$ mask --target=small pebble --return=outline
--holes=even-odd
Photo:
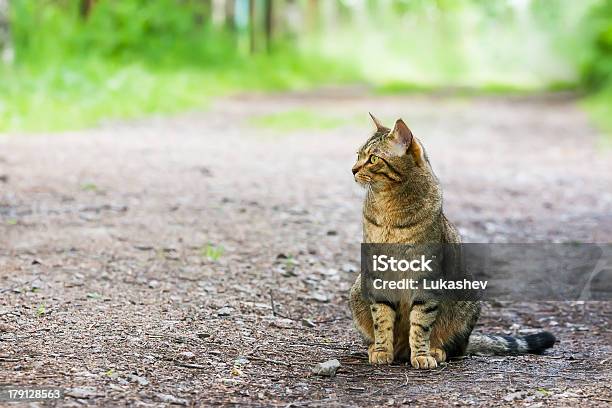
[[[223,307],[217,310],[217,315],[220,316],[229,316],[232,314],[233,310],[231,307],[226,307]]]
[[[189,351],[184,351],[186,352],[181,352],[179,355],[182,357],[187,359],[191,359],[195,358],[195,354],[194,353]]]
[[[312,372],[317,375],[323,376],[334,377],[338,369],[341,365],[337,359],[332,359],[325,362],[318,364],[312,368]]]

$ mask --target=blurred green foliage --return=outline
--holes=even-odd
[[[586,49],[588,53],[582,68],[583,82],[589,89],[601,89],[612,85],[612,0],[604,0],[593,8],[589,13],[586,20],[585,29],[587,32],[588,42],[592,45]]]
[[[86,20],[79,14],[79,1],[12,0],[11,5],[11,28],[16,56],[16,64],[0,67],[0,131],[54,131],[79,128],[94,125],[107,118],[130,118],[157,113],[174,113],[205,106],[211,97],[231,92],[246,91],[301,89],[328,84],[355,81],[359,76],[354,68],[341,62],[324,59],[317,55],[300,52],[279,39],[278,50],[271,54],[261,53],[253,55],[244,52],[237,43],[241,38],[235,33],[207,22],[205,2],[168,0],[98,0]]]
[[[325,115],[310,110],[296,109],[270,114],[257,116],[252,118],[251,122],[254,126],[266,129],[270,129],[279,132],[289,132],[297,130],[328,130],[337,128],[350,123],[350,118],[343,118],[329,115]]]
[[[602,0],[592,8],[585,19],[584,27],[585,45],[584,57],[582,63],[582,83],[586,91],[592,94],[586,100],[584,104],[594,121],[612,137],[612,0]]]
[[[295,1],[273,0],[279,11],[292,5],[301,10],[303,21],[281,17],[272,43],[256,52],[249,52],[248,28],[213,20],[209,0],[97,0],[86,17],[81,10],[83,0],[10,0],[10,25],[16,62],[0,66],[0,131],[52,131],[92,126],[107,118],[128,118],[159,113],[173,113],[206,106],[211,97],[241,91],[304,89],[331,84],[368,83],[381,93],[428,92],[441,88],[471,88],[487,93],[509,93],[581,88],[594,94],[585,106],[600,120],[610,111],[612,59],[612,0],[524,0],[435,0]],[[267,127],[291,126],[290,121],[304,126],[321,121],[304,112],[288,113],[261,119],[259,125]],[[308,23],[310,5],[318,3],[317,24]],[[262,38],[262,6],[269,3],[256,0],[260,20],[258,38]],[[323,121],[332,127],[339,124]],[[249,3],[238,0],[236,5]]]
[[[12,31],[18,61],[34,64],[43,61],[47,63],[63,63],[66,59],[99,58],[126,63],[136,60],[158,67],[171,67],[181,64],[223,65],[236,60],[236,48],[230,35],[222,30],[215,30],[205,21],[197,22],[206,11],[202,1],[179,2],[175,0],[133,0],[125,1],[109,0],[96,2],[86,19],[79,15],[79,1],[66,1],[12,0]]]
[[[177,69],[157,68],[138,62],[120,64],[102,59],[68,60],[61,64],[50,64],[43,67],[22,65],[0,71],[0,131],[55,131],[77,129],[97,124],[102,120],[111,118],[118,119],[131,118],[158,113],[176,113],[195,108],[205,107],[212,97],[229,93],[227,92],[303,89],[331,82],[339,83],[354,77],[350,69],[322,60],[308,59],[300,55],[281,54],[271,57],[256,58],[241,65],[218,68],[184,67]]]

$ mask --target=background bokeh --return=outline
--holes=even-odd
[[[326,86],[361,85],[381,93],[426,92],[526,93],[560,91],[575,92],[597,125],[611,130],[612,80],[612,0],[338,0],[0,0],[0,132],[54,131],[88,127],[105,120],[204,108],[211,97],[244,91],[301,90]]]

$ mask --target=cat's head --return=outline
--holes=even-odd
[[[411,174],[424,172],[428,166],[426,155],[422,146],[402,119],[398,119],[392,130],[385,126],[371,114],[370,115],[376,127],[375,132],[357,152],[357,160],[352,169],[355,179],[359,184],[385,188],[402,183],[410,179]]]

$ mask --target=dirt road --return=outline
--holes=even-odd
[[[476,357],[457,360],[434,371],[418,371],[406,366],[369,367],[361,341],[352,327],[347,304],[347,290],[358,272],[362,191],[354,182],[350,171],[356,149],[369,133],[368,110],[389,122],[400,114],[424,143],[445,191],[445,212],[459,227],[467,242],[612,242],[612,151],[598,148],[598,136],[572,101],[560,98],[507,98],[383,97],[329,92],[315,95],[255,96],[219,100],[207,112],[107,125],[88,131],[50,135],[14,135],[0,138],[0,385],[57,385],[68,389],[62,405],[135,406],[236,404],[258,406],[453,405],[600,406],[612,403],[610,302],[495,303],[485,306],[480,331],[515,333],[537,328],[552,331],[561,341],[545,356]],[[288,129],[253,126],[254,117],[288,111],[343,119],[327,129]],[[335,357],[343,364],[334,379],[310,375],[312,365]]]

